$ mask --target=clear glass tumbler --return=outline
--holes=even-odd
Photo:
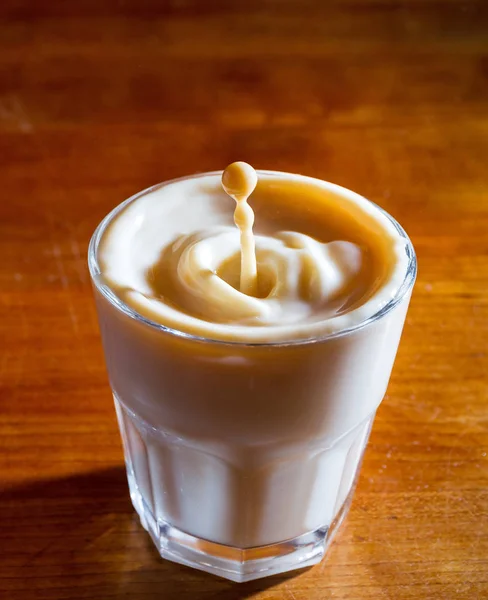
[[[230,343],[199,338],[150,321],[122,302],[102,280],[96,253],[103,233],[126,204],[168,183],[164,183],[137,194],[112,211],[96,229],[89,246],[89,262],[109,376],[123,443],[131,499],[143,525],[151,536],[162,557],[236,581],[242,582],[318,563],[347,512],[375,413],[386,391],[416,275],[415,252],[404,230],[392,217],[386,215],[405,239],[408,266],[403,284],[394,297],[374,315],[355,327],[316,339],[285,343]],[[340,196],[354,193],[330,184],[331,192]]]

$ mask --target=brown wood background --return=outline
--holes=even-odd
[[[488,387],[487,383],[488,285],[488,5],[486,1],[410,0],[252,0],[3,1],[0,6],[0,482],[0,598],[8,600],[52,599],[305,600],[488,598]],[[293,577],[276,577],[240,586],[160,560],[135,519],[129,503],[115,418],[105,370],[85,259],[88,240],[97,223],[115,204],[152,183],[192,172],[219,169],[239,158],[259,167],[295,171],[332,180],[370,197],[391,212],[409,231],[419,255],[419,277],[388,394],[378,414],[351,513],[324,563]]]

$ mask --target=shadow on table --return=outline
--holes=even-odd
[[[249,598],[261,591],[297,576],[305,570],[242,584],[237,584],[185,567],[161,559],[145,531],[141,527],[130,503],[124,467],[117,467],[92,473],[33,483],[6,490],[0,492],[0,561],[4,578],[0,578],[0,596],[10,600],[38,598],[59,600],[89,598],[99,600],[122,598],[177,600],[237,600]]]

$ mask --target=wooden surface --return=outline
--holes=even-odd
[[[486,2],[421,0],[335,1],[136,1],[21,2],[2,0],[0,34],[0,381],[0,598],[7,600],[95,599],[313,600],[340,599],[475,599],[488,597],[488,355],[488,11]],[[329,179],[365,194],[391,212],[409,231],[419,255],[419,276],[391,384],[376,421],[351,512],[325,562],[299,574],[237,585],[160,560],[135,518],[128,500],[121,448],[105,370],[85,258],[88,240],[97,223],[112,207],[136,191],[164,179],[198,171],[219,169],[237,158],[265,168],[296,171]]]

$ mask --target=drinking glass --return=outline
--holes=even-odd
[[[113,210],[98,226],[89,246],[89,263],[109,377],[123,444],[131,499],[143,526],[149,533],[162,557],[233,580],[242,582],[319,563],[348,510],[375,413],[385,393],[392,368],[416,274],[416,259],[413,246],[401,226],[390,216],[384,213],[404,239],[408,264],[403,283],[395,295],[371,317],[349,329],[303,341],[263,343],[226,342],[201,338],[149,320],[124,303],[103,280],[97,256],[101,237],[125,205],[174,181],[143,190]],[[339,197],[355,193],[329,183],[329,192]]]

